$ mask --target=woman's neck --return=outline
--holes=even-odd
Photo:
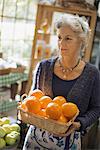
[[[66,57],[60,57],[60,59],[59,57],[60,61],[64,68],[70,68],[74,67],[77,63],[79,59],[78,57],[72,57],[74,58]]]

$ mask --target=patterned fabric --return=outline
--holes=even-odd
[[[1,87],[11,84],[16,83],[18,81],[26,81],[28,78],[28,74],[22,73],[9,73],[11,74],[4,75],[0,75],[0,87]]]
[[[41,130],[40,128],[37,128],[33,126],[31,126],[27,134],[24,145],[23,150],[47,150],[45,149],[52,150],[67,150],[67,149],[70,150],[81,150],[81,143],[80,132],[74,132],[72,135],[71,133],[70,140],[69,142],[69,136],[66,141],[66,137],[59,137],[55,135],[51,134],[45,130]],[[69,148],[66,149],[66,145],[65,147],[66,144],[65,144],[67,141],[68,139],[69,144]]]
[[[81,150],[81,133],[76,131],[75,132],[71,134],[69,142],[69,150]]]

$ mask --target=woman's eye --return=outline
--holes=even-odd
[[[66,40],[72,40],[72,39],[67,37],[67,38],[64,39]]]
[[[66,36],[63,40],[68,41],[69,40],[73,40],[71,38],[67,37]],[[62,40],[62,39],[61,36],[58,36],[58,40]]]
[[[61,40],[61,38],[62,37],[58,36],[58,40]]]

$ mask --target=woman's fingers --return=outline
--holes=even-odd
[[[66,136],[69,136],[71,133],[80,128],[81,125],[80,122],[73,122],[73,123],[69,128],[66,134]]]
[[[68,130],[66,134],[66,136],[68,136],[73,132],[75,131],[75,127],[72,125]]]
[[[81,125],[80,122],[73,122],[73,126],[77,129],[79,129]]]

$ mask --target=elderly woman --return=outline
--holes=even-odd
[[[53,58],[46,60],[41,61],[36,68],[33,83],[32,89],[40,89],[46,94],[44,95],[48,95],[53,98],[54,97],[60,95],[64,96],[67,100],[68,102],[72,102],[76,104],[78,107],[80,111],[80,113],[71,127],[67,133],[66,136],[58,135],[54,135],[45,130],[38,128],[34,126],[30,126],[29,130],[26,137],[24,145],[23,150],[43,150],[47,149],[52,150],[69,150],[73,149],[80,150],[81,148],[81,132],[83,131],[98,119],[100,115],[100,74],[96,67],[89,63],[87,63],[80,59],[80,55],[82,51],[86,48],[87,44],[86,42],[89,34],[89,28],[88,23],[83,20],[79,17],[72,15],[65,15],[67,16],[61,18],[56,24],[58,40],[59,54],[56,58]]]

